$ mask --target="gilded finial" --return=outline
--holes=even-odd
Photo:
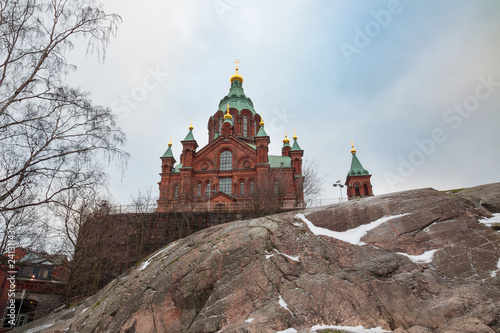
[[[259,124],[261,126],[265,125],[264,124],[264,121],[262,115],[261,116],[261,120]]]
[[[232,119],[232,117],[230,113],[229,112],[230,104],[227,104],[227,108],[226,113],[224,116],[224,119]]]
[[[283,141],[284,144],[289,144],[290,142],[290,141],[287,137],[287,132],[285,129],[285,139]]]
[[[356,149],[354,149],[354,145],[352,140],[350,141],[351,143],[351,149],[352,147],[351,152],[352,154],[356,153]]]
[[[243,83],[243,78],[242,76],[238,74],[238,66],[240,62],[241,61],[237,60],[234,62],[236,65],[236,72],[230,79],[230,81],[231,83],[236,80],[241,81],[239,82]]]
[[[192,123],[193,119],[193,118],[190,119],[191,121],[189,128],[191,130],[194,128]]]
[[[294,134],[293,139],[296,140],[297,139],[295,127],[294,130]]]
[[[171,142],[172,136],[170,136],[170,140],[168,144],[169,147],[173,146],[172,145],[172,140]]]

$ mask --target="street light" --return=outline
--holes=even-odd
[[[342,196],[342,187],[343,189],[344,185],[340,183],[340,180],[337,180],[336,183],[333,184],[334,187],[338,187],[337,186],[339,187],[340,195],[340,199],[339,199],[341,203],[343,201]]]
[[[212,190],[211,181],[211,179],[209,179],[209,182],[208,187],[206,191],[208,195],[208,210],[210,213],[210,200],[211,194],[213,190],[213,193],[215,193],[215,188]]]

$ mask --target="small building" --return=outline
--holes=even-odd
[[[347,192],[348,200],[355,199],[363,198],[364,197],[373,196],[372,184],[370,180],[372,175],[365,169],[363,167],[358,158],[356,154],[356,150],[352,144],[351,152],[352,156],[351,167],[347,175],[345,184],[347,188]]]
[[[303,192],[302,158],[304,152],[299,145],[295,133],[292,146],[286,134],[283,143],[281,156],[268,155],[270,139],[265,130],[264,121],[254,108],[253,102],[245,94],[243,88],[243,79],[236,66],[236,74],[230,78],[231,87],[228,94],[220,101],[217,111],[209,117],[207,126],[208,132],[208,144],[199,150],[194,135],[192,122],[186,137],[181,141],[182,151],[178,165],[174,156],[171,140],[162,158],[159,188],[158,212],[179,211],[243,211],[264,209],[265,205],[274,205],[274,211],[278,211],[304,207]]]
[[[2,314],[2,327],[7,328],[12,327],[12,322],[17,326],[21,326],[29,322],[47,315],[50,311],[56,307],[64,304],[66,289],[66,282],[68,278],[67,260],[65,256],[27,251],[24,248],[17,247],[11,257],[5,259],[5,264],[0,269],[0,284],[1,288],[0,303],[0,310]],[[14,261],[16,265],[11,265]]]

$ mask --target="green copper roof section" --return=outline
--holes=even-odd
[[[180,173],[180,167],[181,169],[183,165],[182,164],[178,164],[172,169],[172,173]]]
[[[162,157],[173,157],[173,152],[172,154],[171,146],[169,145],[167,150],[166,151],[163,155]]]
[[[257,134],[256,133],[256,137],[259,137],[268,136],[264,129],[264,125],[261,125],[259,130]]]
[[[299,145],[296,138],[295,140],[294,138],[294,142],[291,150],[293,151],[302,150]]]
[[[231,108],[234,108],[240,111],[244,109],[248,109],[254,114],[256,113],[253,106],[253,102],[244,93],[241,81],[236,80],[231,83],[231,87],[229,92],[227,96],[222,99],[219,104],[219,110],[225,112],[227,109],[227,104],[229,104]]]
[[[283,147],[291,147],[289,143],[290,142],[284,142],[283,145]]]
[[[225,118],[223,123],[227,123],[226,122],[230,124],[231,124],[232,127],[233,123],[232,118]]]
[[[369,172],[365,169],[364,169],[356,155],[356,153],[352,153],[352,159],[350,171],[348,173],[349,176],[364,175],[369,175]]]
[[[195,141],[192,131],[192,129],[190,129],[189,132],[183,141]]]
[[[275,156],[269,155],[268,158],[269,163],[271,168],[278,168],[291,167],[291,158],[288,156]]]

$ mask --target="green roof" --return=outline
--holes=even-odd
[[[244,109],[248,109],[250,111],[254,114],[256,113],[253,106],[253,101],[245,95],[243,89],[242,84],[239,80],[234,80],[231,84],[230,90],[227,96],[222,99],[219,104],[219,110],[225,112],[227,108],[227,104],[229,104],[231,108],[234,108],[240,111]]]
[[[297,142],[297,139],[294,139],[294,142],[291,150],[293,151],[302,150]]]
[[[171,150],[171,146],[169,146],[165,153],[164,153],[162,157],[173,157],[173,154]]]
[[[355,152],[353,153],[352,154],[352,159],[350,171],[348,173],[349,176],[364,175],[369,175],[369,172],[365,169],[363,167],[357,157]]]
[[[180,164],[178,164],[175,166],[174,167],[171,172],[174,173],[180,173],[180,167],[181,169],[183,165],[182,164],[181,162]]]
[[[192,131],[192,129],[190,129],[189,132],[183,141],[195,141]]]
[[[264,125],[262,125],[259,130],[257,134],[256,133],[256,137],[259,137],[268,136],[264,129]]]
[[[271,168],[278,168],[291,167],[291,158],[288,156],[277,156],[269,155],[268,158]]]

